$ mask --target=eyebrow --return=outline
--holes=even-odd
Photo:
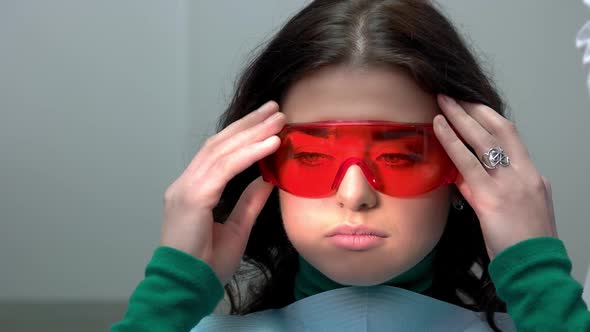
[[[424,135],[420,132],[415,130],[390,130],[392,131],[388,131],[378,132],[373,134],[372,139],[376,141],[388,141],[401,139],[410,136],[420,136]]]
[[[307,135],[313,136],[316,137],[327,138],[332,134],[334,133],[334,130],[329,128],[303,128],[298,130],[298,131]]]

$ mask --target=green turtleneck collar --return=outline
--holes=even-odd
[[[296,275],[295,282],[295,299],[297,300],[326,291],[349,286],[340,284],[330,279],[315,268],[299,255],[299,269]],[[382,285],[388,285],[406,289],[419,293],[426,291],[432,284],[433,264],[435,249],[431,252],[421,261],[409,270],[381,284]]]

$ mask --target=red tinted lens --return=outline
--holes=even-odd
[[[275,153],[259,162],[264,179],[295,195],[307,197],[319,197],[328,196],[334,193],[346,172],[346,168],[353,164],[359,165],[370,183],[375,189],[391,196],[402,197],[413,196],[428,192],[442,185],[453,182],[456,176],[456,169],[435,137],[431,125],[409,125],[379,122],[364,122],[362,123],[318,123],[286,126],[280,134],[281,145]]]
[[[419,195],[430,191],[442,185],[451,183],[455,180],[456,172],[454,165],[436,138],[432,129],[427,127],[410,135],[388,143],[386,147],[379,150],[380,157],[368,158],[379,178],[377,182],[382,184],[382,192],[390,196],[403,197]],[[379,142],[373,144],[378,146]]]

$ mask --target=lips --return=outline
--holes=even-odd
[[[357,226],[341,225],[330,231],[327,236],[327,241],[336,247],[344,250],[358,252],[371,250],[377,248],[386,244],[386,239],[389,235],[381,231],[365,226]]]
[[[331,237],[339,235],[360,236],[368,236],[379,237],[384,238],[389,236],[385,232],[362,225],[360,226],[356,226],[342,225],[335,228],[328,233],[326,237]]]

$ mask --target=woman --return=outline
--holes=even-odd
[[[125,319],[111,330],[164,329],[188,330],[210,314],[223,296],[223,284],[229,296],[232,314],[248,314],[291,305],[348,286],[388,285],[475,311],[485,312],[488,325],[495,330],[494,313],[508,311],[519,330],[590,330],[590,316],[580,298],[581,288],[569,275],[571,265],[562,243],[556,237],[550,186],[535,168],[512,123],[503,117],[504,103],[450,22],[428,1],[348,1],[322,0],[313,2],[289,20],[242,74],[235,94],[220,123],[220,132],[208,140],[180,177],[166,190],[161,244],[146,270],[146,278],[133,293]],[[382,137],[405,137],[409,127],[415,135],[384,146]],[[236,285],[254,280],[244,300]],[[319,148],[318,137],[330,143],[333,155]],[[250,265],[238,270],[241,259]],[[302,173],[304,166],[318,171]],[[289,168],[293,160],[299,163],[296,168]]]

